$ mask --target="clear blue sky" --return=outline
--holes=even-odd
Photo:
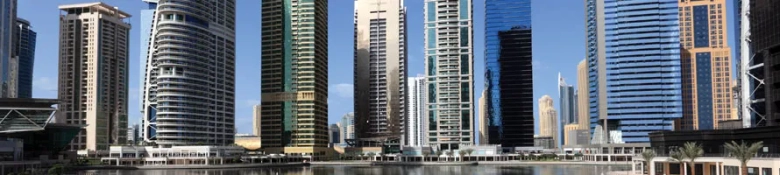
[[[583,0],[532,0],[533,31],[534,91],[535,100],[543,95],[547,94],[554,98],[558,108],[557,81],[557,73],[561,72],[569,84],[576,84],[576,66],[584,57],[584,13]],[[237,0],[237,17],[236,124],[239,133],[251,133],[252,105],[259,103],[260,95],[260,0]],[[329,123],[334,123],[340,120],[341,116],[353,110],[352,88],[353,58],[353,0],[329,0]],[[27,19],[38,33],[34,79],[34,98],[57,98],[57,80],[59,11],[57,5],[74,3],[93,2],[98,0],[18,0],[18,16]],[[139,88],[141,83],[139,49],[140,42],[139,29],[140,10],[146,6],[141,0],[103,0],[101,1],[120,8],[133,16],[130,20],[132,24],[130,50],[129,120],[131,124],[139,122]],[[409,42],[409,75],[423,74],[423,5],[423,0],[406,0]],[[484,83],[484,0],[474,0],[475,48],[475,98],[480,98]],[[733,39],[733,15],[729,15],[729,37]],[[728,0],[729,14],[733,11],[732,0]],[[534,101],[535,112],[539,108]],[[730,39],[730,46],[734,45]]]

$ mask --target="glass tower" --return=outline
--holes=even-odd
[[[589,70],[589,101],[591,108],[591,129],[593,134],[591,143],[640,143],[649,141],[647,134],[652,131],[672,130],[674,120],[682,117],[682,100],[678,8],[678,0],[631,0],[627,1],[611,0],[586,0],[587,55]]]
[[[15,73],[16,83],[15,87],[16,91],[15,97],[20,98],[32,98],[33,73],[35,49],[37,34],[32,28],[29,22],[21,18],[17,18],[14,33],[14,57],[17,62],[13,65],[16,71]]]
[[[474,144],[473,111],[474,107],[473,90],[473,27],[472,0],[425,0],[425,20],[425,67],[427,90],[428,138],[429,145],[445,150],[457,150],[460,144]]]
[[[262,144],[268,153],[301,154],[310,154],[314,157],[324,156],[323,152],[327,148],[328,142],[328,103],[328,5],[328,1],[296,0],[262,0],[262,6],[261,89],[262,95],[261,100],[261,126]]]
[[[485,23],[485,70],[487,97],[486,101],[488,120],[487,132],[489,144],[500,144],[504,147],[510,147],[533,146],[534,125],[533,108],[532,46],[531,0],[485,0]]]
[[[17,0],[3,0],[0,4],[0,97],[4,98],[13,97],[14,90],[12,90],[14,82],[12,75],[14,71],[11,65],[12,63],[13,40],[14,24],[16,20],[16,12],[17,14],[16,6]]]

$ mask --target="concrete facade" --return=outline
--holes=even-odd
[[[474,85],[474,66],[473,7],[472,0],[424,0],[425,46],[425,71],[428,96],[426,104],[428,117],[428,142],[430,146],[446,149],[455,149],[462,144],[474,144],[474,138]]]
[[[59,79],[58,98],[61,102],[58,106],[57,119],[58,123],[86,125],[79,135],[72,140],[70,150],[108,150],[110,144],[125,144],[127,137],[128,99],[129,45],[130,25],[128,19],[130,15],[112,6],[102,3],[85,3],[58,6],[62,12],[60,16],[59,51]]]
[[[728,44],[728,33],[726,0],[701,1],[689,0],[681,0],[679,6],[681,59],[683,83],[683,115],[678,130],[706,130],[717,129],[719,121],[737,119],[732,114],[734,104],[731,86],[732,76],[732,61],[731,49]]]
[[[487,98],[487,92],[485,89],[478,101],[479,114],[478,117],[479,118],[478,123],[479,127],[478,128],[478,134],[479,140],[478,144],[480,145],[484,145],[489,144],[488,125],[488,108],[486,100]]]
[[[402,138],[402,144],[407,143],[409,138],[402,137],[404,133],[408,132],[404,125],[407,119],[406,113],[407,71],[406,9],[402,0],[354,0],[354,35],[355,39],[354,62],[354,95],[355,125],[356,135],[358,139],[383,137]]]
[[[578,118],[577,122],[580,128],[588,130],[590,127],[589,107],[589,103],[588,101],[589,97],[588,92],[588,69],[586,60],[581,60],[577,67],[577,104],[576,109]]]
[[[254,105],[253,108],[253,113],[252,120],[253,118],[252,124],[253,134],[256,136],[261,136],[261,115],[262,117],[261,110],[261,105]]]
[[[556,111],[553,105],[553,99],[549,96],[545,95],[539,99],[539,137],[550,137],[553,141],[553,143],[557,143],[553,147],[553,148],[557,147],[558,143],[560,143],[560,136],[558,133],[559,128],[558,127],[559,123],[557,121],[558,116]]]
[[[405,122],[406,132],[404,136],[408,141],[405,146],[421,146],[426,145],[427,137],[427,117],[425,107],[424,105],[426,101],[425,81],[425,77],[421,76],[413,77],[408,78],[407,99],[408,100],[407,107],[407,121]]]

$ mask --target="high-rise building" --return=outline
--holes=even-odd
[[[560,121],[558,128],[560,128],[558,132],[560,138],[564,139],[559,139],[557,143],[559,147],[565,144],[566,138],[566,130],[564,130],[565,126],[573,123],[577,123],[576,110],[576,98],[574,88],[572,85],[568,85],[565,81],[563,77],[559,73],[558,78],[559,82],[558,86],[559,100],[559,112],[560,116],[558,120]]]
[[[419,76],[417,77],[409,77],[407,83],[407,99],[408,101],[406,109],[408,120],[405,122],[406,132],[404,136],[409,141],[405,144],[408,146],[424,146],[426,141],[427,128],[426,127],[425,102],[426,93],[425,88],[425,76]]]
[[[127,143],[133,145],[137,144],[139,140],[139,135],[140,129],[138,124],[135,124],[128,127],[127,132]]]
[[[738,103],[738,114],[743,122],[743,127],[747,128],[755,126],[756,116],[763,115],[766,110],[756,110],[754,108],[763,107],[764,100],[756,100],[754,91],[763,91],[759,77],[763,77],[762,71],[763,67],[760,62],[754,62],[752,58],[754,54],[750,44],[750,18],[749,14],[751,5],[750,0],[734,0],[735,14],[735,37],[737,41],[735,47],[737,67],[737,81],[739,90],[736,96],[739,98]]]
[[[532,50],[532,37],[531,0],[485,0],[485,7],[485,81],[487,113],[487,136],[489,144],[499,144],[505,147],[521,147],[534,146],[534,112]],[[451,50],[452,53],[458,50]]]
[[[3,0],[0,4],[0,64],[0,88],[0,97],[6,98],[10,97],[14,97],[15,87],[15,79],[13,75],[15,71],[12,65],[14,57],[12,54],[14,49],[13,32],[14,34],[17,11],[17,0]]]
[[[328,141],[331,145],[340,143],[340,129],[338,125],[336,124],[332,124],[330,125],[329,126],[329,132],[328,130],[329,141]]]
[[[638,0],[630,1],[604,0],[586,0],[586,45],[589,74],[589,99],[592,137],[596,144],[611,143],[640,143],[649,142],[647,133],[662,130],[672,130],[674,121],[682,117],[682,98],[679,31],[678,0]],[[596,130],[600,130],[597,135]]]
[[[155,123],[154,138],[157,145],[168,146],[201,144],[212,145],[228,145],[234,143],[235,135],[235,41],[236,5],[235,0],[205,0],[192,2],[176,1],[147,1],[154,10],[151,26],[150,34],[142,37],[149,37],[145,74],[142,110],[144,119],[150,119],[149,124]],[[195,10],[199,13],[189,13]]]
[[[262,102],[262,121],[270,121],[261,125],[262,144],[268,153],[312,153],[313,158],[321,156],[328,144],[327,136],[328,106],[328,1],[272,0],[262,1],[262,74],[261,82]]]
[[[340,141],[341,145],[345,145],[347,144],[346,140],[355,139],[354,118],[354,114],[355,113],[352,112],[345,114],[342,118],[340,122]]]
[[[258,104],[253,106],[253,123],[252,121],[253,127],[253,135],[257,136],[261,136],[261,127],[262,123],[261,116],[262,116],[261,109],[261,105]]]
[[[764,98],[764,104],[756,104],[754,109],[763,112],[763,118],[757,119],[756,122],[758,126],[772,126],[776,127],[780,125],[780,68],[780,37],[780,21],[780,12],[780,1],[772,0],[750,0],[750,14],[749,12],[751,49],[755,55],[752,57],[753,65],[761,65],[762,69],[756,69],[750,70],[752,75],[759,74],[757,71],[762,71],[759,78],[763,80],[763,87],[760,93],[753,98],[757,100]]]
[[[478,102],[479,115],[478,116],[479,120],[478,121],[478,125],[479,125],[477,133],[478,133],[479,140],[478,144],[483,145],[489,144],[489,137],[487,133],[488,131],[488,122],[489,120],[487,119],[488,115],[487,96],[487,90],[483,90],[479,99]]]
[[[13,79],[15,79],[15,85],[8,89],[15,89],[15,92],[10,93],[12,97],[23,98],[32,98],[33,73],[35,49],[36,44],[37,34],[32,28],[29,22],[21,18],[17,18],[13,36],[14,50],[12,56],[14,57],[11,65],[13,70],[12,75]]]
[[[425,72],[428,79],[426,82],[428,94],[427,103],[428,125],[428,144],[443,150],[457,150],[461,144],[474,144],[473,131],[474,116],[473,81],[473,51],[474,53],[472,0],[425,0],[424,10],[425,36]]]
[[[93,3],[72,4],[58,6],[62,13],[60,17],[59,62],[59,79],[58,98],[60,102],[58,106],[57,119],[58,123],[77,124],[85,126],[77,136],[71,141],[70,150],[107,150],[109,145],[126,143],[128,114],[127,109],[128,105],[129,39],[130,33],[129,14],[121,11],[117,8],[101,2]]]
[[[577,96],[576,100],[577,100],[576,106],[577,112],[577,123],[580,129],[588,130],[590,127],[589,106],[588,97],[588,68],[586,60],[582,60],[577,67]]]
[[[408,138],[402,137],[407,128],[402,125],[406,123],[406,106],[407,70],[406,9],[403,4],[403,0],[354,0],[354,106],[356,121],[355,129],[358,139],[384,138],[399,139],[404,144],[409,142]]]
[[[719,121],[736,119],[731,116],[733,97],[731,87],[732,66],[731,51],[728,45],[726,0],[699,1],[695,0],[683,0],[679,2],[680,36],[683,100],[683,117],[680,122],[679,130],[708,130],[717,129]]]
[[[540,98],[538,103],[539,105],[539,137],[548,137],[552,138],[553,142],[553,147],[556,147],[560,141],[560,134],[558,134],[559,127],[558,116],[557,112],[554,107],[553,100],[549,95],[545,95]]]
[[[140,126],[141,128],[140,141],[147,142],[151,142],[156,139],[156,133],[157,127],[156,114],[152,113],[156,111],[153,105],[146,106],[147,97],[147,93],[153,93],[156,91],[147,90],[146,87],[148,77],[146,75],[152,72],[148,72],[153,70],[153,65],[148,63],[149,52],[153,30],[153,24],[158,0],[144,0],[144,2],[148,4],[147,8],[141,10],[140,15],[140,36],[139,57],[140,65],[144,66],[143,71],[139,71],[141,79],[139,90],[140,89],[139,96],[142,97],[139,101],[141,107],[140,112],[142,114]]]

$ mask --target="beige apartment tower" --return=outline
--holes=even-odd
[[[253,106],[253,135],[257,136],[261,136],[260,132],[261,120],[261,105],[257,105]]]
[[[261,103],[261,142],[267,153],[282,153],[290,155],[309,154],[316,160],[327,153],[328,141],[328,25],[328,1],[318,0],[263,0],[262,5],[261,90],[262,94]]]
[[[488,126],[487,120],[488,112],[488,108],[486,99],[487,97],[487,90],[483,90],[481,96],[478,101],[479,114],[478,119],[479,125],[477,133],[479,134],[479,145],[487,145],[489,141],[488,140],[488,130],[487,132]]]
[[[554,142],[553,143],[560,143],[559,139],[560,135],[558,132],[558,116],[553,104],[553,99],[547,95],[543,95],[539,100],[539,137],[552,137]],[[552,145],[557,146],[557,144]]]
[[[683,117],[680,121],[677,130],[707,130],[718,129],[719,121],[738,119],[732,113],[733,99],[731,86],[732,68],[731,50],[728,44],[727,8],[726,0],[709,0],[705,1],[691,0],[681,0],[679,4],[680,34],[683,106]]]
[[[588,79],[588,70],[587,63],[584,58],[577,66],[577,97],[576,108],[578,120],[577,124],[579,125],[579,129],[589,130],[590,126],[589,108]]]
[[[131,27],[127,19],[130,15],[104,3],[99,2],[58,6],[62,12],[60,16],[59,65],[58,97],[61,101],[58,107],[56,122],[63,123],[85,125],[80,133],[71,141],[70,150],[107,150],[110,144],[121,144],[125,143],[127,132],[128,83],[129,33]]]
[[[372,140],[399,139],[401,144],[409,143],[408,137],[401,137],[407,132],[404,126],[407,120],[406,109],[407,66],[406,61],[407,56],[406,47],[406,10],[403,4],[403,0],[354,0],[354,45],[354,101],[356,138],[368,141]]]

